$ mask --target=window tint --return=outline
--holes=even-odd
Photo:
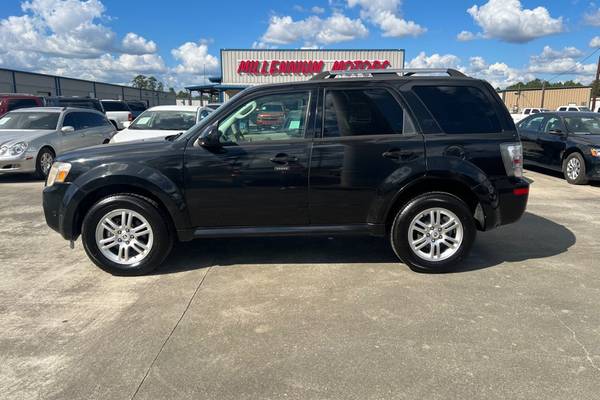
[[[569,110],[567,111],[575,112],[579,111],[577,108],[571,107],[567,109]]]
[[[101,116],[94,113],[78,112],[71,112],[66,115],[63,122],[63,126],[72,126],[75,130],[79,130],[104,125],[104,118]]]
[[[391,134],[414,133],[414,128],[408,118],[405,128],[404,117],[404,110],[392,95],[386,89],[363,89],[359,90],[327,90],[324,103],[324,122],[323,137],[335,137]]]
[[[260,97],[244,104],[223,119],[218,128],[221,133],[221,142],[226,143],[237,143],[261,141],[286,140],[304,138],[310,96],[309,92],[296,92],[298,93],[279,94]]]
[[[568,109],[565,107],[561,107],[560,106],[559,111],[565,111]]]
[[[144,102],[128,102],[127,104],[132,111],[145,111],[147,108]]]
[[[445,132],[449,134],[490,133],[496,133],[502,130],[494,105],[487,95],[480,88],[465,86],[416,86],[414,90]]]
[[[524,114],[526,115],[530,114],[531,109],[530,111],[530,109],[525,109]]]
[[[548,132],[558,130],[563,130],[562,125],[561,119],[557,117],[550,117],[546,122],[544,128],[544,132]]]
[[[8,106],[7,110],[9,111],[18,109],[22,108],[37,107],[38,103],[33,99],[10,99],[8,102]]]
[[[62,99],[57,100],[57,105],[65,107],[88,108],[103,112],[101,105],[99,101],[87,100],[78,100]]]
[[[523,122],[520,126],[521,129],[533,131],[539,131],[541,125],[544,118],[543,116],[538,116],[540,117],[535,117]]]
[[[106,112],[115,111],[130,111],[128,107],[124,102],[116,101],[102,101],[102,104]]]

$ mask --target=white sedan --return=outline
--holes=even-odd
[[[110,143],[120,143],[132,141],[149,140],[155,140],[164,138],[187,130],[199,122],[214,110],[208,107],[194,106],[156,106],[145,111],[128,126],[123,130],[119,132],[111,139]]]

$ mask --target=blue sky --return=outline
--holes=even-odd
[[[598,51],[586,61],[579,62],[600,47],[600,4],[587,0],[442,0],[429,1],[405,0],[333,0],[300,2],[262,1],[198,1],[36,0],[4,0],[0,16],[0,66],[125,83],[136,73],[153,74],[175,88],[202,81],[205,66],[210,74],[218,73],[219,49],[259,47],[293,48],[304,47],[341,48],[404,48],[408,65],[420,67],[456,67],[501,86],[536,77],[557,80],[574,79],[587,83],[593,78]]]

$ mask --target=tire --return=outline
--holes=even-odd
[[[563,173],[568,183],[578,185],[582,185],[587,183],[588,181],[586,177],[586,167],[584,157],[579,153],[576,152],[571,154],[567,157],[563,163]]]
[[[159,266],[168,255],[172,247],[173,241],[167,220],[168,216],[164,215],[153,200],[134,194],[117,194],[105,198],[97,202],[89,211],[84,218],[82,230],[82,240],[86,253],[95,264],[104,270],[114,275],[127,276],[141,275],[149,273]],[[111,248],[101,250],[99,240],[104,240],[106,245]],[[125,210],[126,219],[131,216],[128,224],[121,216]],[[143,222],[150,228],[143,228]],[[112,224],[107,223],[107,217]],[[145,234],[148,229],[149,233]]]
[[[390,238],[392,247],[397,256],[414,271],[421,272],[448,272],[454,270],[469,253],[476,236],[476,228],[472,214],[465,202],[453,195],[441,192],[432,192],[418,196],[407,203],[397,214],[393,222],[390,233]],[[446,229],[444,225],[450,223],[450,217],[456,221],[456,226],[450,225]],[[436,219],[432,225],[431,211],[433,211]],[[433,232],[429,225],[438,226]],[[450,246],[454,242],[454,246]]]
[[[43,147],[38,153],[36,160],[35,169],[35,176],[40,179],[46,179],[50,170],[52,164],[55,158],[55,154],[53,150],[47,147]]]

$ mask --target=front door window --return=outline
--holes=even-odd
[[[260,97],[252,100],[239,107],[232,113],[221,121],[218,128],[221,135],[220,139],[223,144],[231,145],[256,142],[284,141],[304,138],[307,118],[310,93],[307,91],[288,94],[277,94]]]

